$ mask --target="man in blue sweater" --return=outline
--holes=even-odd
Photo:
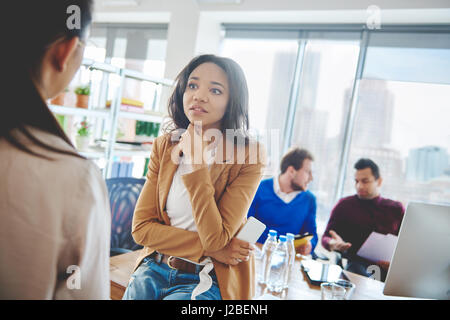
[[[248,213],[248,217],[253,216],[268,226],[257,242],[261,244],[267,239],[269,229],[276,230],[280,236],[288,233],[299,234],[303,234],[307,232],[314,234],[312,240],[296,250],[303,255],[308,255],[313,251],[317,243],[318,239],[316,228],[316,198],[311,192],[307,191],[307,186],[313,179],[311,170],[311,166],[313,159],[311,153],[304,149],[294,148],[284,155],[280,165],[281,173],[278,177],[262,180],[259,186]]]

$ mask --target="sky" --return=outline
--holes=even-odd
[[[394,108],[394,120],[393,139],[392,143],[394,148],[400,150],[404,157],[409,149],[432,145],[443,147],[450,153],[450,85],[388,81],[388,89],[395,93]]]

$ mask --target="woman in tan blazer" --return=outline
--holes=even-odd
[[[124,299],[251,299],[254,294],[254,263],[251,244],[234,238],[246,221],[246,215],[261,178],[265,160],[265,151],[246,135],[248,124],[248,92],[245,77],[240,67],[233,60],[212,55],[202,55],[193,59],[178,75],[175,89],[169,101],[169,114],[172,120],[173,130],[154,140],[146,181],[134,213],[132,232],[135,241],[145,247],[124,295]]]

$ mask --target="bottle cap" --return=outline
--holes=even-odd
[[[288,233],[287,232],[286,237],[288,241],[293,240],[295,239],[295,235],[292,233]]]
[[[279,238],[280,242],[286,242],[286,240],[287,240],[285,235],[280,235]]]
[[[275,230],[269,230],[269,235],[273,236],[277,236],[277,231]]]

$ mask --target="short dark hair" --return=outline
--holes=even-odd
[[[355,163],[354,168],[357,170],[362,170],[368,168],[370,168],[372,173],[376,180],[378,180],[380,176],[379,168],[377,164],[373,161],[371,159],[365,158],[361,158]]]
[[[304,160],[307,159],[313,161],[314,159],[312,155],[308,150],[299,148],[293,148],[284,155],[281,161],[280,167],[281,171],[282,174],[286,172],[287,168],[290,166],[292,166],[297,170],[301,169],[303,165]]]
[[[221,130],[224,134],[226,129],[242,130],[245,134],[249,127],[248,104],[248,89],[246,79],[243,70],[234,60],[227,58],[209,54],[194,57],[183,69],[176,78],[176,86],[169,100],[168,107],[168,112],[175,130],[180,128],[187,129],[190,123],[184,112],[183,105],[183,95],[186,89],[189,77],[193,70],[203,63],[213,63],[220,67],[226,74],[228,78],[229,92],[229,99],[227,107],[221,123]]]

